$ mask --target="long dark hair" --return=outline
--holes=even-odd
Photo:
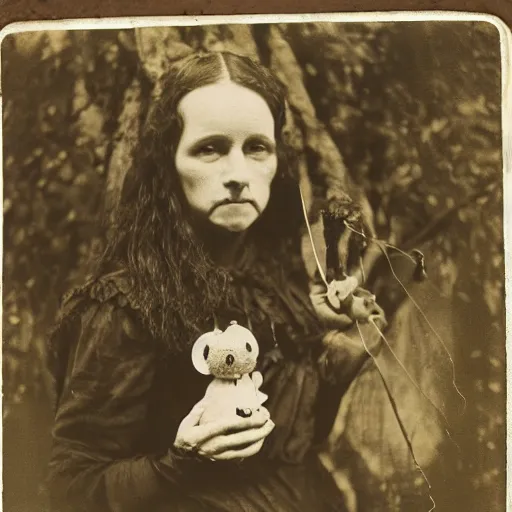
[[[135,165],[127,177],[105,251],[100,261],[99,272],[120,266],[127,270],[132,280],[140,309],[153,335],[161,339],[168,338],[165,333],[174,332],[172,344],[176,349],[189,343],[179,332],[199,331],[198,322],[222,303],[229,289],[229,273],[212,262],[196,237],[187,219],[187,206],[175,166],[175,154],[183,129],[183,122],[178,111],[179,102],[188,93],[197,88],[215,83],[228,76],[232,82],[255,91],[267,102],[274,119],[278,161],[277,173],[272,185],[269,203],[261,218],[249,229],[248,238],[257,241],[258,252],[264,257],[284,258],[286,254],[286,246],[296,234],[301,221],[298,182],[292,155],[282,136],[286,118],[286,88],[267,68],[246,57],[227,52],[216,52],[205,54],[194,54],[171,68],[161,82],[160,93],[151,106],[136,151]]]

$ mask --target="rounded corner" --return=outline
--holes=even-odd
[[[504,32],[508,38],[512,37],[512,33],[510,28],[504,19],[497,15],[493,14],[486,14],[484,18],[479,22],[488,24],[493,26],[497,31],[497,35],[501,38]]]

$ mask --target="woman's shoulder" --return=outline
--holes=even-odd
[[[116,271],[101,274],[90,278],[82,285],[76,286],[67,292],[63,297],[62,302],[62,306],[68,306],[80,299],[90,299],[100,303],[104,303],[114,300],[122,307],[129,306],[134,309],[138,309],[137,302],[134,291],[134,286],[133,281],[126,270],[121,269]]]
[[[125,272],[119,271],[104,274],[90,279],[85,283],[70,290],[62,299],[56,322],[49,333],[48,362],[56,381],[57,396],[60,396],[67,371],[70,354],[80,351],[85,353],[104,354],[108,360],[130,357],[134,358],[153,353],[152,339],[138,314],[131,281]]]
[[[105,273],[89,279],[82,285],[76,286],[67,292],[62,298],[53,335],[64,328],[75,326],[82,328],[86,325],[100,328],[108,326],[112,329],[122,328],[125,334],[140,338],[145,331],[141,318],[132,280],[126,271],[121,270],[113,272]]]

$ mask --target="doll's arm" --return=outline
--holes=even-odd
[[[258,389],[262,386],[263,382],[263,377],[260,371],[254,371],[251,375],[252,380],[256,389]]]
[[[262,374],[258,371],[256,371],[252,373],[251,378],[255,388],[257,397],[258,405],[261,405],[267,401],[268,397],[269,396],[262,392],[261,393],[260,389],[263,383],[263,378]]]

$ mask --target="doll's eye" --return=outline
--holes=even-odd
[[[246,348],[248,352],[252,352],[252,347],[247,341],[246,346]]]
[[[207,344],[204,348],[203,352],[203,356],[206,361],[207,359],[209,354],[209,350],[210,350],[208,345]]]

